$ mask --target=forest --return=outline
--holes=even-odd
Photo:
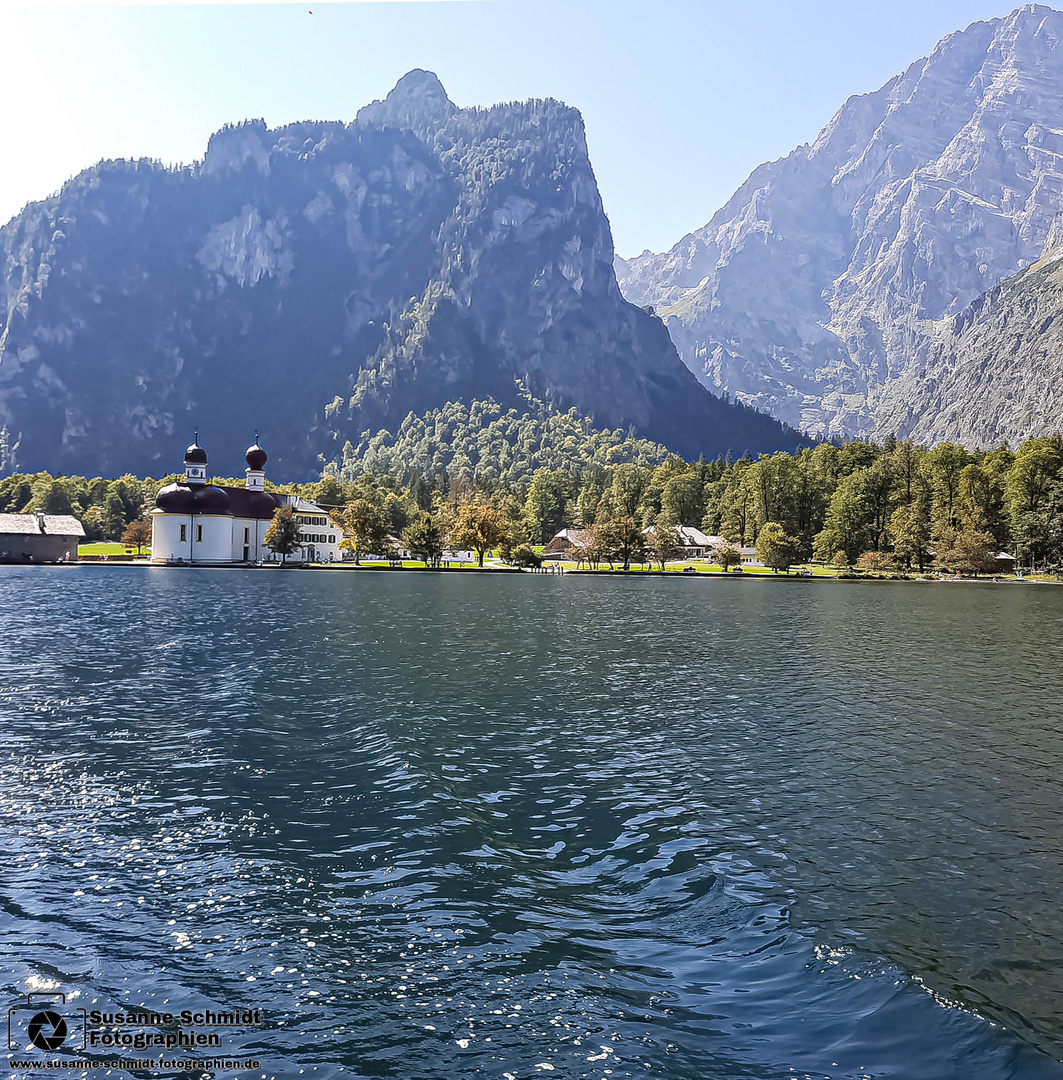
[[[352,448],[315,483],[268,486],[314,499],[343,523],[354,551],[368,551],[384,535],[400,540],[429,536],[435,545],[469,540],[473,508],[489,523],[487,547],[529,554],[564,528],[598,529],[615,540],[605,557],[642,557],[637,533],[688,524],[736,545],[755,546],[765,530],[786,549],[788,560],[924,571],[931,567],[971,571],[990,570],[993,554],[1008,551],[1023,566],[1049,570],[1063,564],[1063,437],[1031,438],[1014,449],[972,450],[948,442],[929,449],[907,441],[824,443],[786,453],[688,462],[624,431],[602,432],[572,410],[505,411],[490,401],[408,417],[394,438],[384,431]],[[157,489],[176,478],[92,478],[16,473],[0,481],[0,512],[71,513],[83,521],[89,539],[116,539],[151,510]],[[615,551],[617,536],[628,536],[629,547]],[[215,481],[238,485],[242,478]]]

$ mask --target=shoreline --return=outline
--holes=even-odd
[[[65,563],[6,563],[0,565],[49,569],[95,567],[160,570],[264,571],[401,573],[526,575],[549,578],[580,577],[601,577],[617,579],[672,578],[688,580],[707,579],[788,581],[805,583],[876,584],[1063,585],[1063,581],[1007,577],[880,577],[845,574],[802,575],[797,573],[736,573],[719,570],[700,570],[690,573],[680,570],[640,569],[564,569],[560,574],[545,568],[540,569],[502,566],[457,566],[445,567],[330,564],[300,565],[200,565],[168,566],[144,560],[93,560]]]

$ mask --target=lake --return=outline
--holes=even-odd
[[[85,567],[0,569],[0,942],[9,1005],[28,990],[68,994],[67,1009],[261,1009],[265,1024],[224,1033],[226,1053],[261,1061],[247,1076],[728,1080],[802,1078],[1063,1078],[1063,779],[1063,590],[1048,586],[203,570]]]

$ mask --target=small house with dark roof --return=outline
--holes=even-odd
[[[86,536],[81,522],[71,515],[49,515],[40,512],[33,514],[0,514],[0,563],[14,563],[31,564],[76,562],[78,557],[78,543]]]
[[[277,509],[291,505],[300,524],[304,543],[300,557],[309,561],[332,561],[339,558],[339,531],[321,508],[297,497],[265,491],[266,451],[256,442],[245,451],[245,486],[210,485],[207,480],[207,454],[199,444],[197,438],[185,451],[183,480],[160,489],[152,515],[151,561],[156,564],[225,565],[253,563],[274,558],[263,540]],[[317,539],[333,541],[329,550]],[[330,527],[326,533],[318,532],[317,525]],[[311,522],[315,530],[307,531]]]

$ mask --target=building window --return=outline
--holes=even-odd
[[[334,544],[335,542],[335,537],[334,535],[330,535],[328,539],[329,544]]]
[[[203,536],[203,527],[201,524],[197,524],[196,529],[196,543],[202,542]]]
[[[187,526],[183,523],[180,527],[180,541],[184,543],[187,539]]]
[[[249,543],[249,531],[250,533],[249,527],[244,527],[244,543],[247,544]]]

